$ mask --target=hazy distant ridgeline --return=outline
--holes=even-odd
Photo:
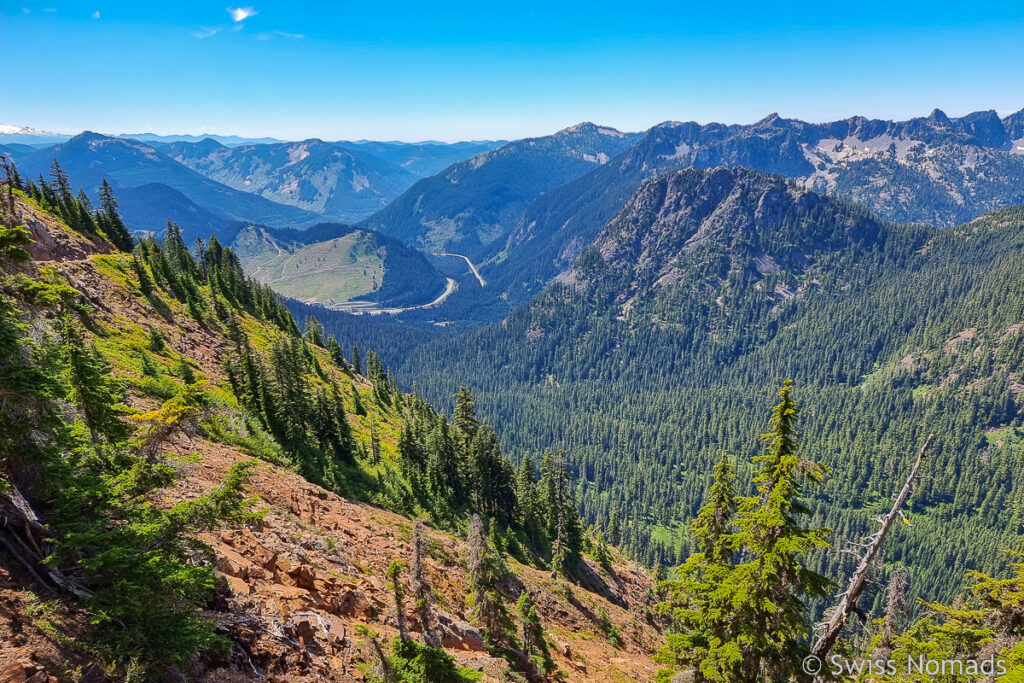
[[[72,183],[93,194],[104,176],[117,188],[128,224],[135,230],[162,230],[168,219],[178,222],[191,238],[215,234],[229,238],[242,224],[251,222],[278,227],[306,227],[322,218],[352,222],[375,213],[422,175],[432,173],[458,160],[500,144],[496,142],[406,144],[365,141],[329,143],[318,140],[287,142],[216,136],[194,139],[184,136],[147,135],[111,137],[88,132],[73,137],[8,126],[12,132],[0,134],[0,151],[12,157],[26,176],[47,175],[55,157],[68,172]]]

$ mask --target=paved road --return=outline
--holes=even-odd
[[[458,257],[464,259],[470,268],[482,287],[486,286],[486,283],[476,267],[467,256],[461,254],[445,252],[432,252],[433,255],[438,256],[445,256]]]
[[[359,315],[364,314],[374,315],[385,314],[397,314],[408,311],[426,309],[438,306],[446,300],[457,288],[457,281],[449,276],[446,280],[446,289],[434,300],[426,304],[409,307],[379,308],[377,303],[366,301],[353,301],[326,306],[331,309]]]

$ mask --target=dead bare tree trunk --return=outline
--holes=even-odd
[[[822,634],[814,644],[811,653],[823,661],[838,638],[849,614],[856,609],[856,603],[868,584],[868,572],[873,561],[877,556],[887,535],[896,519],[901,516],[901,509],[912,491],[926,453],[934,439],[934,434],[930,434],[921,448],[911,472],[893,504],[891,510],[882,520],[882,526],[875,534],[867,538],[865,542],[866,550],[851,578],[848,589],[841,595],[838,603],[826,613],[826,620]]]
[[[13,174],[11,168],[11,163],[6,155],[0,155],[0,166],[5,170],[5,177],[4,182],[6,186],[6,203],[3,218],[5,222],[9,222],[13,227],[15,220],[15,208],[13,192],[14,184]]]

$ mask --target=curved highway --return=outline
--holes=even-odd
[[[482,287],[486,286],[486,283],[476,267],[467,256],[461,254],[445,252],[432,252],[432,255],[439,256],[445,256],[456,257],[464,259]]]

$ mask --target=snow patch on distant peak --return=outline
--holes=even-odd
[[[0,134],[11,135],[49,136],[58,136],[60,134],[29,127],[19,126],[7,124],[0,124]]]
[[[861,139],[854,136],[849,136],[844,139],[826,138],[819,140],[812,150],[805,145],[805,152],[810,151],[825,158],[830,162],[849,162],[884,154],[894,153],[897,159],[904,160],[911,151],[923,149],[927,147],[925,143],[904,137],[895,137],[885,134],[868,139]]]
[[[671,154],[661,155],[661,158],[668,160],[687,158],[691,153],[692,149],[690,145],[684,142],[683,142],[675,146],[674,152]]]

